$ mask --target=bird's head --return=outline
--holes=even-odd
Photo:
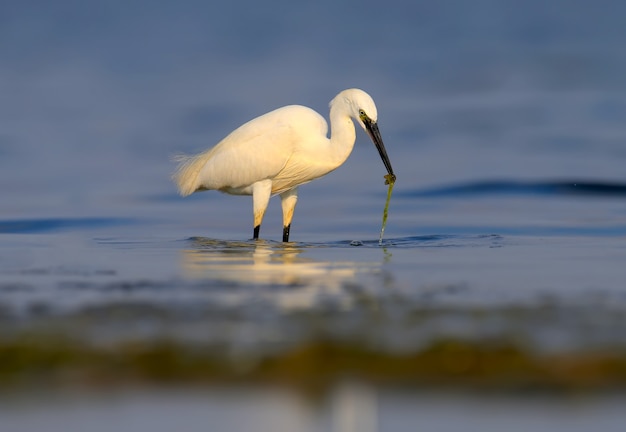
[[[330,103],[331,107],[341,104],[342,110],[359,123],[363,129],[367,131],[366,124],[368,123],[377,123],[377,108],[371,96],[364,91],[356,88],[352,88],[343,91],[336,96]]]
[[[345,90],[338,94],[330,103],[331,109],[338,104],[341,104],[341,108],[347,111],[348,115],[355,119],[368,134],[374,143],[388,172],[388,174],[395,182],[395,176],[379,131],[377,123],[377,108],[371,96],[362,90],[353,88]]]

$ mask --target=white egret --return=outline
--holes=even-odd
[[[234,195],[252,195],[254,221],[253,238],[258,239],[261,224],[271,195],[280,194],[283,214],[283,241],[288,243],[293,213],[297,200],[298,186],[325,175],[342,165],[351,153],[357,136],[352,118],[368,133],[375,145],[388,172],[388,178],[396,180],[377,125],[377,109],[373,100],[366,92],[358,89],[348,89],[339,93],[330,103],[331,136],[327,138],[328,126],[324,118],[312,109],[297,105],[282,107],[249,121],[232,132],[211,149],[196,155],[178,157],[179,166],[173,177],[182,196],[186,196],[198,191],[215,190]]]

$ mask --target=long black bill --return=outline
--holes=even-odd
[[[391,176],[393,182],[395,182],[396,177],[394,173],[388,156],[381,136],[376,122],[371,121],[369,118],[363,119],[367,132],[374,143],[387,170],[389,175]]]

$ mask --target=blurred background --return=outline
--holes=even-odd
[[[283,105],[297,103],[313,107],[326,117],[328,101],[343,88],[360,87],[372,94],[380,109],[380,126],[398,170],[415,186],[494,176],[553,177],[574,176],[623,180],[626,53],[622,50],[625,34],[621,19],[625,7],[618,1],[502,1],[480,0],[476,2],[355,3],[298,5],[290,2],[249,3],[165,2],[37,2],[4,3],[0,20],[2,155],[2,185],[7,194],[46,200],[42,182],[56,189],[72,183],[72,190],[43,205],[42,212],[60,199],[97,206],[94,188],[106,183],[106,190],[133,190],[140,179],[164,193],[174,190],[163,172],[172,170],[168,157],[178,152],[196,152],[209,147],[246,120]],[[369,148],[357,148],[345,172],[378,170],[380,164]],[[13,200],[6,202],[4,212],[21,215]],[[339,176],[342,183],[356,176]]]
[[[622,430],[625,374],[626,294],[623,287],[626,229],[626,3],[616,0],[505,0],[384,2],[202,1],[24,1],[0,4],[0,430],[170,430],[184,423],[187,430],[405,431],[424,425],[439,430]],[[328,102],[343,88],[364,88],[377,102],[380,128],[398,179],[386,233],[390,242],[383,252],[376,245],[385,193],[383,165],[361,130],[352,157],[339,170],[302,188],[289,248],[279,244],[280,206],[271,203],[264,227],[268,243],[247,243],[251,218],[251,200],[210,193],[180,199],[170,179],[173,154],[204,151],[248,119],[289,103],[310,106],[327,118]]]

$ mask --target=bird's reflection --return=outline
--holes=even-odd
[[[209,238],[196,237],[190,239],[191,247],[182,250],[182,265],[185,276],[191,279],[202,280],[216,280],[245,285],[283,287],[291,288],[280,293],[273,291],[274,300],[278,301],[283,308],[304,307],[310,306],[322,293],[342,297],[345,285],[350,282],[355,282],[359,273],[370,271],[378,266],[371,263],[363,263],[312,259],[307,257],[302,253],[312,248],[298,243],[280,243],[260,240],[243,242],[216,240]]]

